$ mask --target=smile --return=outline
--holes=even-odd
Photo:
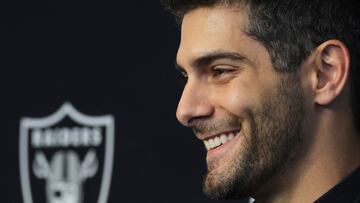
[[[232,132],[222,133],[214,137],[210,138],[206,140],[204,140],[204,145],[205,143],[206,148],[208,151],[218,147],[228,142],[234,138],[239,132],[240,131],[230,131]]]

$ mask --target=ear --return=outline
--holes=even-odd
[[[349,73],[350,65],[350,55],[346,45],[341,42],[337,40],[330,40],[325,42],[318,46],[316,50],[315,61],[316,74],[317,78],[315,86],[315,102],[320,105],[327,105],[333,102],[339,95],[344,89],[347,83]]]

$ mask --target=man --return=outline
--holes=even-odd
[[[177,55],[177,65],[187,80],[177,111],[177,118],[183,125],[192,128],[198,138],[203,141],[207,149],[207,158],[208,172],[204,181],[204,192],[210,197],[216,199],[240,198],[250,196],[255,198],[256,202],[360,202],[360,142],[359,125],[360,119],[359,96],[360,20],[358,15],[360,10],[356,1],[336,0],[171,0],[166,2],[168,7],[175,15],[181,26],[181,40]]]

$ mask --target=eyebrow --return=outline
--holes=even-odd
[[[244,57],[239,54],[235,52],[216,51],[214,51],[206,54],[196,59],[192,62],[192,66],[196,67],[200,67],[207,66],[214,62],[214,61],[222,59],[226,59],[234,61],[241,61],[245,59],[245,57]]]
[[[246,59],[247,58],[235,52],[221,51],[214,51],[205,54],[195,59],[191,64],[194,67],[202,67],[207,66],[214,62],[214,61],[222,59],[226,59],[234,61],[242,61]],[[176,61],[175,66],[175,68],[179,70],[181,72],[185,72],[184,68],[179,64]]]

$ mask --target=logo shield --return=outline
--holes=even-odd
[[[64,103],[60,109],[51,115],[43,118],[22,118],[20,124],[20,142],[19,146],[20,166],[20,174],[23,199],[25,203],[102,203],[106,203],[110,187],[113,161],[114,151],[114,119],[112,115],[98,116],[90,116],[79,112],[69,103]]]

